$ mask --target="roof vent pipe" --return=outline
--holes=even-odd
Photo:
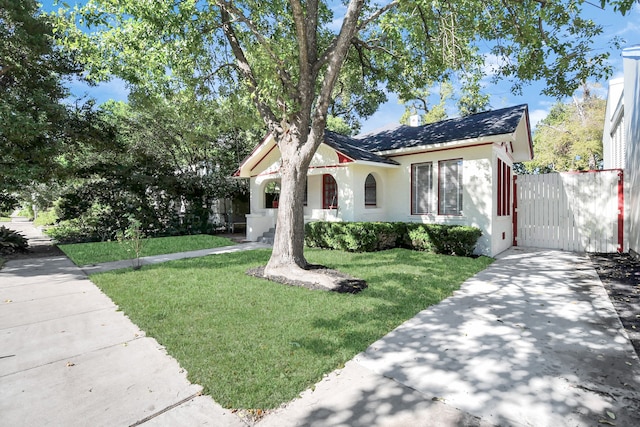
[[[414,114],[409,117],[409,126],[414,127],[416,127],[420,126],[421,122],[420,117],[418,114]]]

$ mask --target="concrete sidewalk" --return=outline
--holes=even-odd
[[[210,397],[200,395],[202,388],[189,382],[184,371],[154,339],[148,337],[116,308],[113,302],[88,280],[85,274],[66,257],[55,257],[13,260],[6,263],[0,274],[0,426],[128,426],[143,423],[147,425],[195,425],[246,426],[238,417],[216,404]],[[45,245],[47,239],[29,224],[12,222],[8,227],[21,231],[33,242]]]
[[[160,255],[143,257],[140,258],[140,266],[148,265],[181,259],[201,257],[218,254],[227,253],[231,253],[248,250],[263,249],[269,249],[273,246],[264,243],[254,242],[249,242],[236,245],[177,253]],[[132,268],[134,260],[123,260],[82,266],[80,268],[88,275],[117,269]]]
[[[296,399],[262,419],[257,426],[478,426],[501,425],[526,426],[598,426],[604,420],[619,426],[640,425],[640,363],[588,258],[567,252],[512,248],[484,271],[465,282],[454,296],[412,318]],[[186,374],[155,340],[147,337],[65,257],[9,261],[0,274],[0,424],[15,426],[49,425],[84,426],[170,425],[175,426],[243,426],[245,422],[207,397],[199,395],[202,387],[188,383]]]

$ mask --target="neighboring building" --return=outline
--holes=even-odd
[[[476,249],[476,253],[494,256],[513,245],[513,203],[512,166],[514,162],[531,160],[533,156],[528,107],[520,105],[416,127],[402,126],[395,129],[353,138],[326,131],[324,143],[320,145],[309,167],[305,200],[305,220],[354,221],[395,221],[468,225],[480,228],[483,233]],[[241,164],[236,176],[250,178],[250,212],[247,216],[247,240],[255,240],[275,225],[279,186],[280,153],[273,137],[268,135]]]
[[[626,218],[627,225],[626,230],[627,241],[624,247],[637,257],[640,257],[640,45],[624,49],[622,53],[623,59],[623,77],[610,81],[603,136],[603,146],[604,168],[608,169],[617,168],[624,169]]]

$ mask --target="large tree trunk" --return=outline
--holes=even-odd
[[[282,162],[280,171],[281,175],[281,183],[276,230],[272,255],[265,269],[265,276],[282,276],[288,274],[297,267],[307,269],[307,262],[304,256],[304,208],[303,204],[306,178],[309,165],[316,148],[310,149],[314,144],[312,140],[307,140],[304,149],[300,149],[300,138],[292,131],[280,139],[279,144]]]
[[[312,130],[307,138],[288,134],[279,140],[282,161],[281,170],[281,185],[277,221],[277,225],[272,255],[261,276],[278,282],[315,289],[321,289],[342,292],[354,293],[359,292],[367,286],[365,281],[331,270],[322,271],[315,269],[311,269],[304,256],[304,213],[303,198],[308,167],[315,152],[322,139],[316,136],[319,134]]]

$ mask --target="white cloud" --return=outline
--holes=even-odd
[[[482,70],[485,77],[491,77],[495,76],[500,68],[507,64],[504,58],[491,53],[485,53],[484,56],[484,64]]]
[[[535,129],[538,123],[542,120],[547,117],[550,111],[549,109],[545,110],[546,109],[537,109],[533,110],[530,110],[529,113],[531,127],[532,131],[535,131]]]
[[[333,20],[328,24],[327,28],[332,31],[337,33],[341,29],[345,14],[346,14],[347,8],[346,6],[340,3],[335,3],[337,4],[332,5],[331,10],[333,14]]]

